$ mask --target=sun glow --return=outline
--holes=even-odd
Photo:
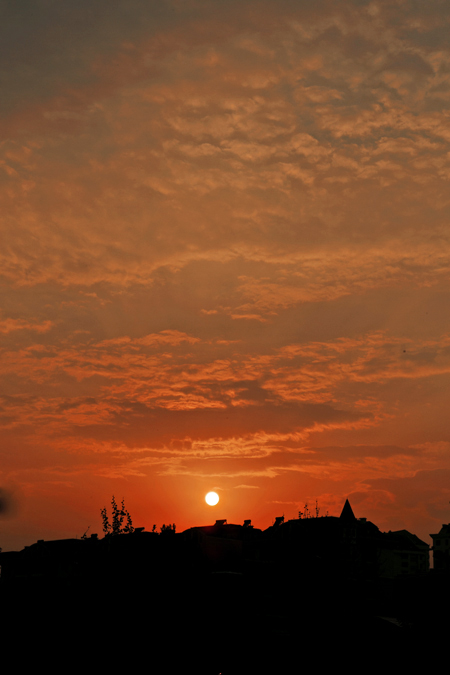
[[[215,492],[210,492],[205,496],[205,500],[208,505],[212,506],[216,505],[219,501],[219,497],[217,493]]]

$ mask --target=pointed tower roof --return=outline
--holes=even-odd
[[[344,506],[340,515],[340,519],[348,522],[356,520],[353,511],[349,502],[347,498],[344,505]]]

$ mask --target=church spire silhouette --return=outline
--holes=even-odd
[[[356,520],[353,511],[349,502],[347,498],[344,505],[344,506],[340,515],[340,519],[344,521],[348,522]]]

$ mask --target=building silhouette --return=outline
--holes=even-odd
[[[173,570],[201,570],[206,573],[224,571],[244,573],[265,565],[296,566],[306,572],[337,575],[354,579],[394,578],[423,575],[429,571],[429,546],[415,535],[405,530],[383,533],[377,526],[363,518],[357,519],[347,499],[339,516],[308,517],[285,521],[283,516],[275,518],[275,523],[264,531],[252,526],[250,519],[241,524],[228,524],[226,520],[219,520],[212,526],[193,527],[176,534],[171,530],[160,534],[139,528],[132,533],[100,538],[95,533],[86,539],[41,540],[19,551],[0,553],[3,585],[14,580],[58,580],[83,578],[100,574],[114,574],[117,568],[123,571],[133,569],[135,574],[145,575],[148,565]],[[432,535],[435,569],[449,569],[450,553],[450,525],[444,525],[438,535]]]
[[[450,524],[443,524],[438,534],[429,534],[433,541],[432,552],[433,550],[433,568],[438,572],[450,572]]]
[[[384,533],[366,518],[356,518],[348,499],[339,517],[315,515],[286,521],[281,515],[265,531],[252,526],[250,519],[240,524],[219,520],[213,525],[188,528],[184,531],[147,532],[142,528],[116,535],[36,542],[20,551],[1,552],[0,600],[9,631],[20,625],[18,640],[35,640],[35,653],[51,638],[52,644],[66,643],[70,653],[80,644],[111,645],[110,666],[116,668],[123,644],[129,646],[128,659],[142,652],[133,645],[151,642],[170,664],[160,672],[183,672],[187,663],[193,671],[207,675],[247,672],[288,673],[292,663],[304,663],[304,654],[319,654],[333,666],[343,649],[348,656],[349,639],[385,666],[393,649],[410,636],[412,644],[400,650],[403,664],[417,641],[446,634],[439,613],[441,600],[449,590],[441,578],[428,572],[429,545],[405,530]],[[436,551],[446,551],[447,525],[433,539]],[[101,662],[110,657],[102,651]],[[131,667],[129,659],[122,666]]]

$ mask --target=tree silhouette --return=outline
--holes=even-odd
[[[308,503],[305,503],[304,507],[304,511],[299,510],[298,514],[298,518],[300,519],[317,518],[319,517],[320,510],[317,499],[316,498],[315,507],[315,515],[312,515],[311,511],[309,510]],[[328,515],[328,511],[327,514],[325,515]]]
[[[104,536],[112,536],[120,534],[131,533],[134,531],[130,514],[125,508],[124,500],[122,500],[120,509],[118,506],[113,495],[111,500],[112,514],[112,519],[111,523],[105,506],[101,511]],[[125,518],[126,520],[124,525]]]

